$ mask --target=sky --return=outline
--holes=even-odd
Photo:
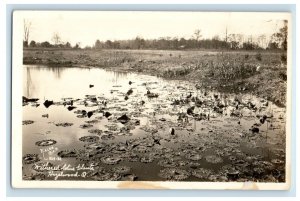
[[[245,12],[241,13],[235,12],[180,12],[126,11],[17,11],[20,16],[24,19],[31,22],[29,41],[34,40],[37,42],[51,41],[54,33],[58,33],[63,42],[69,42],[73,45],[80,41],[81,47],[89,46],[93,46],[96,40],[104,41],[109,40],[132,39],[138,36],[148,39],[153,39],[161,37],[179,37],[190,38],[196,29],[200,29],[202,38],[211,38],[218,34],[220,38],[224,38],[226,29],[228,34],[232,33],[257,36],[263,34],[270,35],[278,30],[282,25],[282,19],[289,19],[288,13],[255,13]]]

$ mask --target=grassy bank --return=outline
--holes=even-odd
[[[70,67],[75,66],[85,66],[106,68],[131,72],[137,72],[159,76],[169,79],[180,79],[189,80],[195,82],[199,87],[216,89],[222,92],[249,93],[265,98],[275,103],[280,106],[286,105],[286,58],[284,54],[280,52],[252,51],[230,51],[226,52],[214,51],[180,51],[158,50],[87,50],[33,49],[24,49],[23,64],[39,64],[59,67],[64,66]]]

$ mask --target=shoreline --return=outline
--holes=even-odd
[[[280,107],[286,107],[286,93],[287,89],[286,76],[286,71],[287,67],[279,60],[282,53],[250,51],[252,52],[240,51],[235,53],[231,51],[223,53],[215,51],[180,51],[156,50],[103,50],[99,51],[87,50],[34,50],[24,49],[23,65],[42,65],[46,67],[63,67],[100,68],[113,71],[138,73],[160,77],[169,80],[179,80],[188,81],[199,86],[201,88],[227,93],[244,94],[248,93],[272,102]],[[230,69],[230,72],[225,74],[220,69],[225,67]],[[257,59],[259,54],[262,59]],[[259,65],[260,71],[256,71]],[[221,79],[222,75],[226,78]]]

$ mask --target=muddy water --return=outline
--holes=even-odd
[[[62,168],[51,173],[62,173],[71,175],[55,178],[63,180],[134,180],[152,181],[164,180],[205,181],[246,181],[279,182],[285,181],[285,108],[279,108],[269,102],[251,95],[223,94],[200,87],[185,81],[171,81],[151,76],[131,73],[116,72],[93,68],[55,68],[36,66],[24,66],[23,77],[23,96],[30,98],[39,98],[37,102],[23,103],[23,171],[24,179],[39,179],[52,180],[56,177],[48,171],[50,167],[57,167]],[[63,169],[63,165],[75,167],[82,165],[93,168],[86,170],[79,170]],[[131,119],[122,123],[117,119],[125,114]],[[47,108],[42,104],[47,100],[55,102]],[[90,117],[81,111],[92,112]],[[187,108],[193,108],[191,113],[187,114]],[[258,132],[251,131],[252,128],[259,128]],[[111,113],[109,117],[103,116],[107,112]],[[175,135],[169,134],[173,127]],[[72,123],[62,126],[58,123]],[[126,94],[132,88],[132,94]],[[76,108],[68,110],[71,105]],[[26,124],[26,120],[34,121]],[[113,169],[120,167],[121,171]],[[77,171],[79,175],[72,176]]]

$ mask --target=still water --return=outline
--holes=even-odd
[[[215,91],[200,88],[186,81],[172,81],[152,76],[130,73],[118,72],[95,68],[56,68],[37,66],[24,66],[23,75],[23,96],[30,98],[39,98],[36,103],[23,104],[23,121],[32,120],[31,124],[23,123],[23,171],[24,179],[101,180],[142,180],[146,181],[169,180],[200,181],[246,181],[281,182],[285,180],[285,108],[279,108],[267,101],[250,95],[230,94],[221,94]],[[70,175],[77,170],[63,170],[68,176],[56,177],[44,169],[38,168],[35,164],[53,167],[67,165],[74,167],[81,165],[89,166],[92,162],[97,167],[92,170],[79,170],[80,175],[85,171],[88,176]],[[122,123],[117,119],[125,114],[131,119]],[[55,102],[48,109],[43,104],[47,100]],[[187,110],[193,106],[193,114],[186,115]],[[90,117],[81,113],[82,109],[92,114]],[[266,122],[260,122],[262,116],[266,116]],[[58,123],[70,123],[70,126],[62,126]],[[259,132],[249,131],[254,127],[258,128]],[[104,117],[105,112],[109,112],[112,116]],[[170,129],[174,129],[175,135],[170,135]],[[70,100],[74,109],[69,110]],[[50,142],[50,144],[42,144],[38,142]],[[155,94],[150,98],[147,93]],[[131,88],[132,93],[128,93]],[[24,160],[28,156],[28,161]]]

